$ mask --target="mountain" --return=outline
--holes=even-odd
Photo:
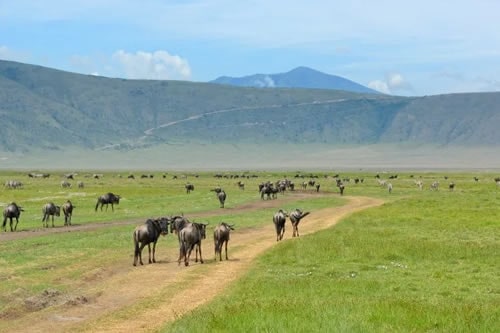
[[[350,92],[365,93],[380,94],[380,92],[371,89],[352,81],[338,76],[326,74],[307,67],[298,67],[286,73],[274,74],[256,74],[237,78],[225,76],[220,77],[210,82],[221,84],[245,87],[261,87],[284,88],[328,89],[349,91]]]
[[[262,148],[273,144],[300,145],[309,144],[334,145],[411,144],[454,145],[460,146],[485,145],[496,146],[500,141],[500,93],[476,93],[413,97],[403,97],[349,92],[344,90],[285,88],[270,89],[178,81],[129,80],[77,74],[38,66],[0,60],[0,113],[2,121],[0,140],[0,152],[27,152],[38,149],[60,151],[82,148],[92,150],[112,150],[125,151],[162,145],[194,144],[221,145],[255,144]]]

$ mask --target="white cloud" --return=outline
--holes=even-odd
[[[413,89],[410,83],[404,78],[402,74],[398,73],[390,73],[386,75],[385,80],[373,80],[367,85],[371,88],[383,93],[388,94],[394,93],[400,91],[412,91]]]
[[[385,94],[389,94],[391,93],[388,86],[386,82],[379,80],[374,80],[368,83],[368,87],[375,90]]]
[[[269,76],[266,75],[263,79],[264,80],[257,80],[253,83],[256,85],[260,87],[275,87],[275,83],[273,79]]]
[[[177,55],[172,55],[165,51],[161,50],[150,53],[142,51],[138,51],[135,53],[128,53],[122,50],[119,50],[112,55],[113,64],[122,70],[125,78],[132,79],[141,79],[170,80],[174,79],[185,80],[189,80],[191,76],[191,69],[187,60]]]

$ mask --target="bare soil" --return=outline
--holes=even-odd
[[[34,307],[34,311],[20,317],[13,315],[1,319],[10,321],[7,332],[29,331],[34,332],[142,332],[155,330],[209,301],[222,292],[231,283],[239,279],[249,268],[256,257],[277,243],[274,227],[271,223],[266,226],[233,231],[229,245],[229,260],[221,262],[214,260],[213,244],[209,236],[202,246],[205,264],[192,262],[188,268],[177,263],[178,250],[172,249],[165,250],[161,245],[157,247],[157,263],[136,267],[132,267],[132,258],[128,257],[110,267],[97,267],[81,278],[81,285],[69,295],[54,291],[48,291],[37,298],[32,298],[26,303]],[[302,220],[299,231],[303,236],[332,226],[351,213],[382,204],[382,200],[365,197],[344,197],[348,200],[344,206],[324,209],[313,212]],[[34,236],[50,232],[73,232],[77,230],[90,230],[120,224],[137,224],[137,220],[115,222],[104,224],[75,226],[69,229],[59,228],[29,232],[3,233],[1,239],[9,239]],[[235,212],[282,206],[288,200],[297,200],[297,196],[314,195],[305,193],[297,193],[290,197],[277,200],[260,201],[234,208]],[[287,224],[284,241],[300,241],[300,238],[291,238],[291,225]],[[195,217],[200,217],[221,214],[220,210],[198,213]],[[231,213],[226,208],[224,214]]]

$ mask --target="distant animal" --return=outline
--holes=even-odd
[[[215,261],[217,258],[217,254],[219,254],[219,260],[222,261],[222,247],[225,246],[225,257],[227,261],[228,259],[227,248],[228,242],[230,238],[230,231],[234,229],[234,225],[230,225],[225,222],[221,222],[214,230],[214,243],[215,257]]]
[[[5,232],[6,230],[6,222],[8,218],[10,221],[10,226],[11,232],[16,230],[20,215],[22,211],[24,211],[21,206],[18,206],[15,202],[11,202],[10,204],[5,207],[3,213],[3,218],[4,216],[2,227]],[[14,217],[16,221],[14,228],[13,227],[13,221]]]
[[[62,205],[62,208],[65,219],[64,225],[66,226],[71,225],[72,212],[75,207],[71,202],[70,200],[66,200],[68,201]]]
[[[67,182],[69,181],[64,180],[62,181],[61,182],[61,187],[64,188],[69,188],[71,187],[71,183]]]
[[[110,192],[100,196],[97,200],[96,207],[95,205],[95,210],[96,212],[100,204],[101,212],[103,206],[106,205],[106,212],[110,203],[112,207],[112,211],[114,211],[114,204],[119,204],[120,196]]]
[[[289,214],[290,220],[292,224],[293,230],[293,236],[291,237],[299,237],[298,225],[299,225],[300,220],[311,213],[309,212],[303,212],[299,209],[295,209],[294,211]]]
[[[24,187],[23,186],[22,182],[15,180],[9,180],[5,182],[5,187],[12,189],[16,189]]]
[[[438,181],[435,181],[431,184],[430,189],[432,190],[436,190],[436,192],[439,188],[439,183]]]
[[[84,188],[84,184],[83,181],[78,181],[77,184],[78,188]]]
[[[44,227],[48,227],[49,219],[51,216],[52,218],[52,227],[54,227],[54,216],[60,216],[60,206],[56,206],[53,202],[49,202],[44,205],[42,209],[43,216],[42,220],[43,224]]]
[[[453,182],[452,181],[449,185],[449,190],[452,191],[453,191],[455,187],[455,183]]]
[[[388,182],[390,183],[387,183],[387,188],[389,193],[392,193],[393,187],[392,183]]]
[[[194,191],[194,185],[190,183],[188,183],[185,185],[186,193],[188,194],[192,191]]]
[[[147,245],[148,246],[149,262],[150,264],[156,262],[155,257],[155,252],[156,244],[160,235],[168,235],[168,225],[169,221],[168,218],[161,217],[157,219],[149,219],[142,225],[136,227],[133,233],[134,249],[134,257],[133,266],[137,266],[137,262],[139,259],[140,264],[143,265],[142,256],[142,252],[143,248]],[[153,245],[152,257],[151,254],[151,242]]]
[[[286,219],[288,216],[287,212],[280,209],[278,212],[273,215],[273,222],[275,226],[276,234],[276,241],[280,241],[283,238],[285,230]]]
[[[179,265],[182,259],[184,259],[185,266],[189,266],[189,262],[191,253],[195,247],[195,262],[199,261],[198,260],[198,252],[200,255],[200,262],[204,263],[202,256],[201,245],[201,241],[206,238],[206,227],[209,224],[190,222],[179,232],[180,248],[180,253],[178,261]]]
[[[338,186],[340,193],[341,196],[343,196],[345,188],[345,185],[342,183],[341,182]]]
[[[224,190],[221,190],[218,194],[217,192],[217,196],[220,203],[220,207],[223,208],[224,208],[225,201],[227,196]]]
[[[320,186],[320,184],[319,183],[315,185],[316,191],[317,192],[319,192]]]

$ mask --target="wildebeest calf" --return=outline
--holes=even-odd
[[[215,261],[217,258],[217,254],[219,254],[220,261],[222,261],[222,248],[224,244],[225,246],[225,254],[226,260],[228,260],[227,249],[228,242],[230,238],[230,231],[234,229],[234,225],[230,225],[224,222],[222,222],[215,228],[214,233],[214,237],[215,257]]]
[[[136,227],[133,234],[134,246],[134,260],[133,265],[136,266],[137,264],[137,260],[139,259],[140,264],[143,265],[142,256],[142,250],[147,244],[148,248],[149,258],[149,263],[155,263],[155,249],[157,241],[160,235],[164,235],[168,234],[168,225],[169,221],[166,217],[162,217],[157,219],[149,219],[142,225]],[[153,254],[151,257],[151,243],[153,243]]]

